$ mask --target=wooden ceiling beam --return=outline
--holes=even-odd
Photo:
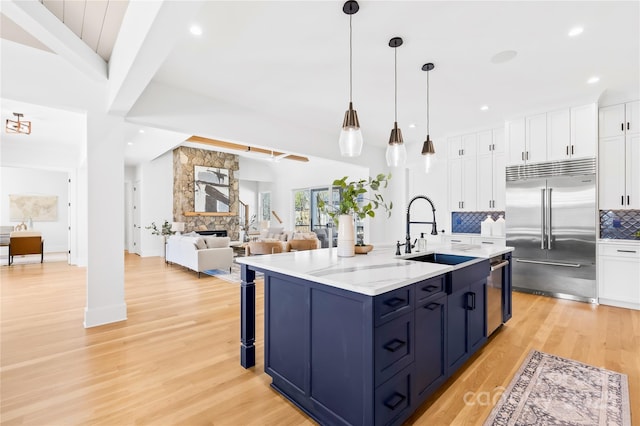
[[[187,142],[199,143],[222,148],[247,152],[256,152],[276,157],[286,154],[283,152],[273,151],[266,149],[239,144],[207,138],[195,135],[194,135],[187,139]],[[304,162],[310,161],[307,157],[290,154],[281,158],[297,161]]]

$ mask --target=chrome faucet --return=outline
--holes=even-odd
[[[405,253],[411,253],[412,243],[411,245],[410,228],[410,224],[432,224],[432,230],[431,235],[438,235],[436,222],[435,215],[435,207],[432,201],[427,197],[423,195],[418,195],[411,199],[409,203],[407,208],[406,221],[406,236],[405,249]],[[433,215],[433,219],[431,222],[419,221],[410,221],[410,211],[412,203],[418,199],[424,199],[429,202],[431,206]]]

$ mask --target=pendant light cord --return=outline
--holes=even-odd
[[[429,117],[429,71],[426,72],[427,76],[427,102],[426,106],[427,120],[426,126],[427,130],[427,137],[429,134],[429,126],[430,122]]]
[[[397,122],[397,47],[395,47],[394,50],[394,121]]]
[[[350,19],[349,26],[350,33],[349,40],[349,93],[349,101],[351,104],[352,100],[352,15],[349,15],[349,21]]]

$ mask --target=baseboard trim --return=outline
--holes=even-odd
[[[87,328],[123,321],[127,319],[127,312],[126,303],[108,306],[95,308],[89,308],[85,307],[84,323],[84,327]]]

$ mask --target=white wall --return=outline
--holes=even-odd
[[[259,184],[261,183],[253,180],[239,180],[239,200],[248,205],[249,212],[249,216],[246,220],[250,220],[251,216],[258,213],[258,200]]]
[[[2,182],[0,190],[1,197],[0,208],[0,223],[4,226],[17,226],[21,221],[11,221],[9,211],[9,195],[53,195],[58,197],[57,210],[58,215],[56,221],[46,222],[33,221],[33,230],[41,231],[44,239],[44,252],[65,252],[69,250],[68,235],[69,217],[68,172],[10,167],[0,167],[0,181]]]
[[[164,256],[163,239],[159,236],[152,235],[150,230],[144,228],[154,222],[159,228],[165,220],[173,222],[173,153],[170,151],[155,159],[142,164],[138,168],[138,174],[140,181],[140,217],[141,221],[140,252],[141,257],[152,256]]]

